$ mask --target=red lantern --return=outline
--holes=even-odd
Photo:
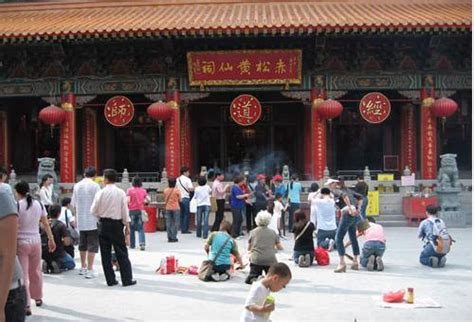
[[[328,99],[318,105],[317,107],[317,111],[319,115],[323,118],[331,120],[334,118],[338,117],[342,112],[343,111],[343,107],[341,103],[335,100],[332,99]]]
[[[458,106],[458,105],[454,100],[444,97],[434,101],[430,108],[431,109],[431,113],[436,117],[441,117],[442,119],[442,132],[444,133],[446,118],[453,115],[457,110]]]
[[[39,113],[39,119],[43,122],[50,125],[51,129],[51,137],[53,137],[53,128],[55,124],[60,124],[65,121],[66,116],[66,112],[62,109],[52,104],[42,109]]]
[[[54,105],[50,105],[42,109],[39,113],[39,119],[43,122],[50,125],[60,124],[64,121],[66,116],[66,112],[62,109]]]
[[[457,110],[458,109],[458,105],[454,100],[444,97],[443,98],[437,99],[431,106],[431,111],[434,116],[444,118],[449,117],[454,114]]]
[[[147,109],[147,114],[152,118],[157,121],[165,121],[169,119],[171,117],[173,109],[170,106],[170,105],[161,101],[159,101],[150,105]]]

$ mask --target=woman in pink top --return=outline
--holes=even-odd
[[[375,224],[375,219],[372,217],[368,217],[369,222],[368,226],[363,225],[363,221],[358,224],[358,230],[362,235],[365,242],[362,249],[362,254],[360,260],[360,264],[365,267],[370,271],[376,270],[383,271],[384,265],[382,259],[385,250],[386,244],[383,227],[379,224]]]
[[[18,197],[18,205],[19,225],[17,241],[17,253],[23,272],[23,277],[27,295],[26,308],[25,306],[26,315],[31,315],[31,311],[30,306],[31,298],[35,299],[36,306],[42,306],[42,288],[41,255],[41,239],[39,231],[41,222],[43,228],[46,232],[48,237],[48,247],[50,252],[54,251],[56,247],[52,233],[49,225],[45,208],[38,200],[34,200],[29,192],[29,187],[28,183],[24,181],[20,181],[14,186]]]
[[[142,212],[145,208],[145,203],[148,203],[150,200],[146,190],[142,188],[142,183],[139,177],[134,177],[132,183],[132,188],[127,189],[127,197],[129,208],[129,213],[131,221],[131,225],[130,226],[131,230],[130,237],[130,248],[135,248],[135,232],[138,231],[139,238],[139,242],[140,250],[145,250],[145,234],[143,228]]]

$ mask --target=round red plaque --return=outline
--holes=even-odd
[[[251,95],[244,94],[240,95],[233,100],[230,107],[230,113],[233,120],[238,124],[242,126],[249,126],[257,122],[261,115],[262,110],[261,105],[257,98]]]
[[[359,106],[360,114],[367,122],[376,124],[385,121],[389,117],[391,110],[391,104],[388,98],[384,95],[378,92],[373,92],[364,96],[360,102]]]
[[[114,126],[122,127],[130,123],[134,116],[134,106],[132,102],[128,98],[124,96],[116,96],[109,99],[106,104],[104,110],[104,114],[107,121]]]

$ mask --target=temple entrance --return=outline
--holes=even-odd
[[[388,118],[380,124],[372,124],[363,119],[359,110],[359,105],[360,99],[368,92],[359,92],[354,91],[340,98],[345,109],[339,118],[333,120],[332,130],[328,130],[328,144],[333,146],[329,147],[328,151],[335,151],[327,158],[330,165],[331,174],[341,175],[352,179],[358,174],[362,174],[363,169],[368,166],[372,173],[383,172],[391,172],[397,174],[400,170],[400,111],[403,104],[403,98],[393,91],[389,91],[382,93],[391,101],[391,112]]]
[[[126,168],[130,173],[139,172],[146,177],[145,173],[156,176],[164,166],[164,126],[160,127],[158,123],[149,117],[146,112],[146,108],[152,103],[141,95],[130,96],[135,105],[135,115],[132,121],[124,127],[117,127],[110,125],[103,116],[103,107],[109,97],[99,97],[87,105],[98,109],[99,135],[99,151],[105,151],[99,157],[102,169],[109,168],[114,168],[121,171]]]
[[[252,173],[265,173],[272,174],[281,170],[282,166],[286,164],[295,172],[302,173],[303,163],[303,103],[293,101],[277,93],[252,93],[260,100],[262,107],[262,115],[258,122],[251,126],[241,126],[234,122],[229,113],[229,107],[232,100],[239,93],[216,93],[202,101],[190,103],[190,107],[194,133],[194,142],[195,162],[194,166],[196,170],[203,166],[223,169],[230,178],[234,173],[248,171]]]

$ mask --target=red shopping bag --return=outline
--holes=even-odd
[[[156,271],[162,274],[173,274],[177,272],[178,264],[178,260],[173,256],[166,256],[168,257],[162,259],[161,262],[159,269]]]
[[[318,247],[314,249],[315,259],[318,265],[323,266],[329,265],[330,261],[329,252],[325,249],[321,247]]]

